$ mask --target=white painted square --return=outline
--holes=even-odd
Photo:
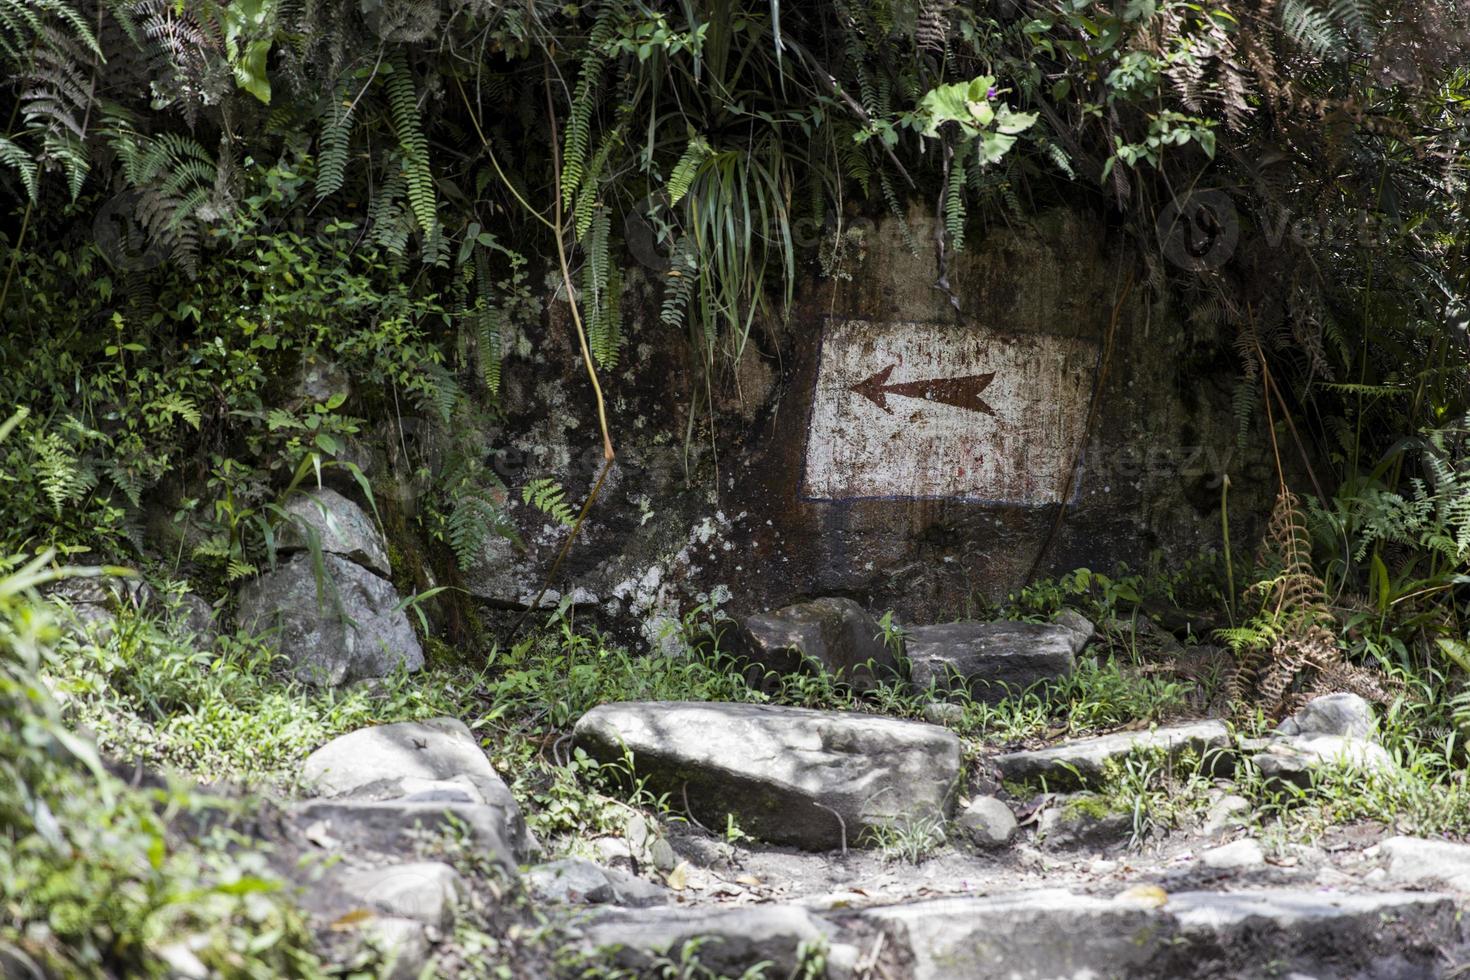
[[[829,322],[823,338],[808,435],[803,492],[805,499],[944,498],[1024,505],[1059,503],[1085,427],[1098,351],[1093,341],[1048,335],[1007,334],[985,328],[848,320]]]

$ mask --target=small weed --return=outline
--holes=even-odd
[[[920,863],[944,844],[947,838],[945,821],[937,813],[897,817],[865,828],[861,840],[868,845],[877,848],[887,861],[900,861],[912,864]]]

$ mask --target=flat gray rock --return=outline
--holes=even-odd
[[[567,905],[607,903],[613,901],[615,894],[613,886],[605,870],[593,862],[574,858],[565,858],[528,868],[524,876],[525,884],[533,897],[542,902]]]
[[[1368,852],[1382,860],[1389,880],[1399,884],[1418,886],[1445,886],[1462,893],[1470,893],[1470,845],[1441,840],[1397,836],[1381,842]]]
[[[293,496],[284,506],[286,514],[277,532],[277,552],[284,553],[310,550],[314,540],[319,551],[345,558],[385,578],[391,574],[385,541],[379,529],[358,505],[331,488],[324,487]]]
[[[1217,870],[1249,870],[1261,867],[1265,864],[1265,855],[1259,842],[1249,837],[1238,840],[1206,850],[1200,855],[1200,863],[1206,867]]]
[[[905,640],[912,682],[920,690],[950,691],[964,688],[975,699],[993,703],[1042,681],[1054,680],[1071,674],[1076,657],[1091,636],[1070,625],[1011,622],[960,622],[909,628]]]
[[[261,637],[289,663],[298,680],[322,686],[338,686],[364,678],[381,677],[401,667],[414,672],[425,664],[421,647],[392,584],[352,562],[332,554],[321,554],[322,576],[319,590],[313,555],[301,553],[246,585],[239,592],[238,622],[243,629]]]
[[[334,739],[311,754],[303,763],[302,780],[317,794],[326,797],[374,801],[402,800],[429,804],[462,802],[486,805],[497,813],[497,831],[523,861],[531,849],[524,818],[508,786],[495,770],[466,725],[454,718],[438,718],[417,722],[405,722],[360,729]]]
[[[899,676],[900,665],[895,653],[885,642],[877,621],[855,601],[841,598],[820,598],[746,618],[742,634],[744,653],[752,662],[765,669],[784,674],[815,666],[850,683],[856,690],[869,690],[880,681],[891,681]]]
[[[697,975],[740,977],[759,963],[769,964],[763,976],[782,977],[795,976],[804,948],[815,948],[829,940],[830,928],[802,907],[779,905],[763,905],[732,908],[662,908],[612,911],[598,915],[582,927],[581,945],[589,951],[597,951],[623,969],[648,971],[657,959],[680,963],[687,945],[697,942],[697,959],[704,972]]]
[[[371,909],[391,917],[409,919],[447,930],[452,926],[457,908],[463,903],[466,892],[465,883],[453,868],[441,862],[417,862],[363,870],[349,871],[339,875],[337,888],[358,907]]]
[[[415,920],[383,916],[379,916],[365,921],[358,927],[357,936],[360,945],[375,952],[379,960],[381,980],[413,980],[421,976],[431,954],[431,946],[424,924]]]
[[[1039,841],[1048,848],[1065,849],[1082,848],[1105,849],[1131,840],[1134,832],[1133,814],[1109,809],[1103,799],[1091,793],[1080,793],[1061,797],[1041,811],[1037,819],[1036,828]]]
[[[344,799],[340,800],[310,800],[292,805],[286,812],[287,821],[296,836],[328,853],[374,854],[397,858],[414,854],[424,835],[464,832],[474,844],[509,871],[514,871],[521,858],[502,835],[502,812],[484,804],[417,802],[394,800],[374,802]]]
[[[625,748],[633,754],[638,777],[648,777],[651,789],[668,793],[674,807],[687,803],[704,825],[724,827],[729,813],[744,831],[765,840],[821,851],[860,843],[865,829],[922,814],[948,814],[961,770],[960,740],[945,728],[873,715],[750,704],[681,702],[629,702],[599,706],[582,717],[575,726],[575,743],[600,760],[621,761]]]
[[[1380,744],[1369,739],[1332,735],[1300,735],[1296,736],[1280,736],[1270,739],[1264,750],[1252,756],[1252,761],[1266,779],[1287,782],[1304,787],[1310,785],[1313,773],[1326,768],[1343,768],[1368,773],[1389,771],[1395,766],[1392,757]]]
[[[1169,895],[1162,907],[1144,901],[1076,895],[1059,889],[980,898],[947,898],[863,911],[852,918],[880,928],[912,958],[911,980],[954,980],[999,977],[1017,980],[1094,977],[1165,980],[1189,977],[1252,980],[1284,976],[1402,978],[1440,976],[1441,951],[1463,941],[1453,901],[1443,895],[1402,893],[1358,895],[1310,891],[1266,890],[1229,893],[1191,892]]]
[[[1335,693],[1314,698],[1279,725],[1277,731],[1284,735],[1329,735],[1371,739],[1377,731],[1377,722],[1371,704],[1359,695],[1348,693]]]
[[[1224,769],[1230,746],[1229,732],[1224,722],[1209,720],[1142,731],[1126,731],[1065,742],[1043,749],[1002,754],[993,760],[1005,779],[1016,781],[1046,781],[1049,788],[1066,788],[1094,784],[1102,778],[1107,762],[1123,759],[1135,751],[1159,750],[1174,756],[1190,750],[1206,758],[1216,772]]]

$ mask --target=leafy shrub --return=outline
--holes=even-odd
[[[44,579],[43,558],[0,580],[0,822],[0,949],[55,976],[166,976],[170,971],[163,956],[168,947],[187,941],[187,952],[208,969],[242,977],[313,976],[319,972],[306,927],[260,856],[227,829],[230,803],[198,796],[186,788],[135,789],[108,773],[92,745],[68,731],[41,672],[53,665],[58,631],[48,612],[27,590]],[[177,819],[194,821],[195,839],[188,840],[170,824]],[[200,817],[218,810],[210,822]],[[213,822],[212,832],[196,832]]]

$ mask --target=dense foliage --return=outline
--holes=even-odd
[[[0,70],[8,106],[0,146],[0,567],[25,571],[0,583],[0,735],[5,765],[2,947],[80,971],[158,967],[156,946],[181,919],[210,940],[201,956],[283,974],[311,969],[298,922],[258,879],[220,857],[234,842],[179,843],[156,814],[198,805],[185,791],[126,788],[66,732],[41,674],[64,677],[73,722],[87,722],[110,751],[206,776],[280,781],[312,743],[358,723],[451,710],[502,728],[518,791],[548,835],[597,826],[610,803],[585,798],[572,767],[546,768],[532,746],[599,699],[660,695],[875,707],[823,679],[784,678],[775,694],[755,690],[716,657],[645,663],[572,629],[485,653],[489,663],[390,683],[382,696],[318,697],[283,685],[255,646],[230,641],[209,670],[151,623],[63,643],[24,592],[47,563],[124,561],[220,594],[267,563],[283,497],[331,467],[358,479],[362,446],[387,445],[393,471],[365,490],[398,539],[424,542],[440,575],[408,574],[415,588],[446,580],[505,525],[506,494],[474,440],[496,414],[503,359],[567,306],[590,371],[607,382],[628,341],[622,298],[635,275],[658,297],[638,342],[687,344],[699,376],[689,431],[763,319],[781,317],[803,272],[833,272],[854,217],[928,210],[942,227],[933,282],[947,290],[949,259],[985,228],[1057,205],[1096,213],[1135,254],[1137,288],[1191,311],[1182,329],[1224,331],[1235,338],[1239,437],[1269,440],[1281,485],[1267,540],[1247,554],[1228,536],[1191,582],[1081,572],[1019,592],[1005,612],[1040,617],[1074,605],[1107,622],[1138,617],[1152,595],[1212,603],[1234,657],[1228,673],[1193,685],[1120,673],[1121,654],[1051,692],[966,708],[959,728],[977,740],[1106,727],[1229,700],[1249,726],[1318,690],[1351,688],[1381,702],[1402,777],[1331,798],[1340,812],[1462,833],[1470,636],[1470,229],[1466,228],[1467,12],[1460,0],[963,0],[783,3],[761,0],[0,0]],[[566,526],[577,508],[554,481],[530,480],[521,499]],[[1157,802],[1190,795],[1153,772],[1121,774],[1115,792]],[[882,690],[877,708],[916,715],[920,704]],[[244,920],[275,943],[242,950]],[[384,479],[413,487],[413,508],[402,508]]]

